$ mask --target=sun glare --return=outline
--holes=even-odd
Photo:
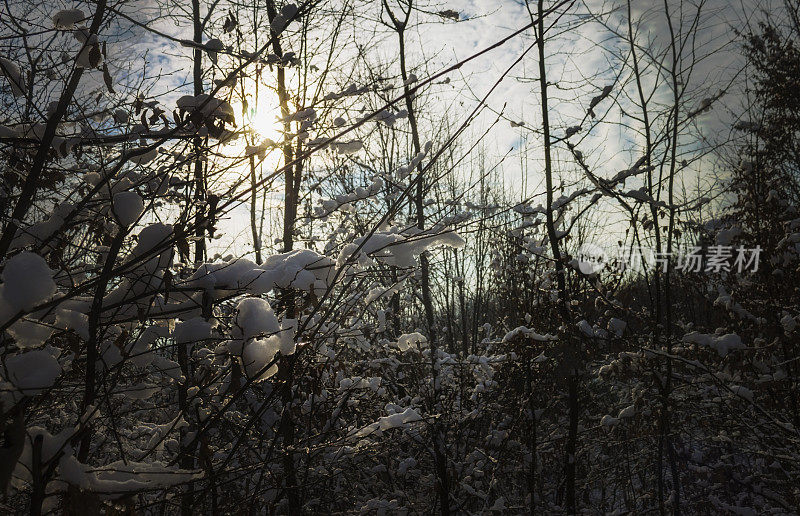
[[[279,110],[266,105],[260,105],[256,108],[250,108],[245,123],[257,136],[256,140],[262,140],[268,138],[274,141],[280,141],[282,135],[281,131],[282,127],[279,118]]]

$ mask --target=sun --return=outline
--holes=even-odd
[[[279,119],[280,111],[276,106],[272,106],[267,102],[259,102],[255,107],[248,107],[244,122],[245,126],[253,132],[258,142],[268,138],[276,142],[282,140],[282,125]]]

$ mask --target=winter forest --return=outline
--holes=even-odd
[[[800,0],[270,0],[3,0],[0,14],[0,514],[292,514],[714,514],[743,516],[800,512]]]

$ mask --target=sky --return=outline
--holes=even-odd
[[[548,36],[546,48],[550,96],[550,115],[553,137],[560,138],[568,127],[581,124],[582,130],[572,139],[595,174],[607,178],[628,167],[640,156],[642,137],[629,116],[635,109],[631,76],[619,73],[621,60],[630,59],[623,42],[611,29],[625,30],[625,4],[617,1],[575,1]],[[542,148],[540,103],[538,93],[538,63],[530,30],[448,75],[449,84],[436,84],[427,89],[419,107],[428,121],[440,120],[445,114],[454,126],[464,119],[476,103],[523,53],[528,52],[493,91],[484,110],[467,133],[467,140],[482,134],[502,111],[503,117],[481,141],[488,165],[504,160],[498,172],[511,198],[520,201],[542,193]],[[754,24],[763,12],[779,13],[780,6],[768,2],[709,0],[703,3],[667,1],[676,31],[691,22],[698,5],[702,6],[695,37],[686,42],[700,58],[686,84],[686,110],[725,89],[711,109],[692,120],[691,142],[703,135],[702,145],[682,149],[690,163],[681,176],[687,185],[711,191],[723,185],[713,162],[715,155],[700,155],[732,134],[729,128],[741,111],[742,61],[734,29]],[[451,0],[444,2],[420,3],[407,37],[411,70],[421,79],[470,56],[529,23],[530,18],[524,3],[518,0]],[[110,54],[117,55],[144,53],[145,57],[126,63],[127,69],[111,69],[116,80],[133,84],[136,78],[165,76],[151,92],[167,105],[189,90],[191,51],[169,39],[123,22],[108,39]],[[374,22],[380,17],[379,2],[360,3],[357,15],[348,16],[345,25],[354,41],[368,41],[368,59],[392,62],[397,56],[396,39]],[[136,0],[116,6],[133,19],[177,39],[190,37],[187,18],[163,17],[168,5],[152,0]],[[657,54],[666,50],[668,30],[663,6],[637,0],[632,3],[632,13],[637,22],[637,41]],[[580,175],[571,155],[557,144],[557,169],[567,186]],[[59,5],[37,6],[27,16],[44,20],[58,8],[80,6],[90,12],[92,5],[61,1]],[[608,99],[597,107],[598,119],[584,118],[590,99],[608,84],[614,88]],[[230,241],[243,238],[241,218],[248,208],[242,205],[230,219]],[[671,90],[663,86],[654,89],[653,104],[671,103]],[[266,133],[277,111],[265,109],[261,115],[260,125]],[[434,14],[446,9],[460,13],[457,23]],[[348,62],[355,46],[348,43],[336,58]],[[95,71],[87,78],[88,84],[101,84],[102,77]],[[324,47],[327,26],[316,29]],[[248,17],[246,6],[237,9],[240,17]],[[188,9],[185,3],[175,2],[171,8]],[[640,187],[633,178],[625,189]],[[262,106],[276,100],[267,98],[259,100]],[[619,213],[618,209],[608,206],[609,213]],[[428,131],[438,130],[432,122]],[[599,20],[590,15],[603,13]],[[223,250],[229,243],[218,243]]]
[[[624,112],[635,112],[633,81],[628,72],[620,73],[622,59],[630,59],[626,43],[619,38],[628,34],[625,3],[593,1],[572,3],[548,35],[546,50],[550,99],[550,121],[553,138],[560,138],[569,126],[582,125],[582,130],[573,139],[594,174],[607,178],[631,166],[642,154],[643,137]],[[500,176],[511,201],[534,198],[533,206],[543,201],[543,147],[538,79],[538,61],[532,31],[528,31],[449,74],[450,84],[431,86],[425,108],[435,120],[438,106],[446,106],[452,123],[457,125],[484,94],[495,87],[470,134],[476,139],[502,112],[502,118],[481,143],[489,164],[501,161]],[[701,4],[668,1],[673,28],[679,35],[693,22],[698,27],[691,38],[686,38],[684,53],[700,58],[686,74],[684,110],[693,110],[706,98],[719,97],[709,110],[696,116],[687,132],[681,156],[689,162],[681,172],[679,188],[693,190],[686,198],[713,197],[724,187],[724,178],[717,173],[715,153],[704,154],[732,136],[730,127],[741,112],[740,100],[743,62],[735,30],[753,23],[760,14],[754,3],[733,4],[723,0],[710,0]],[[409,61],[418,63],[411,70],[423,78],[470,56],[529,23],[530,15],[522,2],[478,0],[431,4],[432,10],[448,8],[459,12],[460,22],[454,23],[424,12],[415,18],[419,24],[409,33]],[[663,6],[640,1],[632,3],[632,15],[637,21],[637,42],[644,47],[638,58],[646,62],[643,52],[666,53],[665,63],[671,62],[667,47],[669,28]],[[554,155],[567,195],[581,186],[568,186],[584,177],[574,163],[574,159],[560,144]],[[605,215],[605,232],[614,225],[609,222],[627,219],[628,215],[612,201],[599,208]],[[613,86],[612,95],[597,107],[598,119],[586,118],[588,103],[606,86]],[[652,102],[658,110],[672,103],[672,90],[665,84],[654,89]],[[389,61],[398,51],[392,36],[379,42]],[[635,178],[627,181],[624,190],[636,189],[644,184]],[[652,82],[652,71],[647,72],[644,83]],[[776,13],[773,7],[760,2],[762,8]],[[614,232],[624,232],[624,225],[616,224]],[[497,87],[494,82],[508,71]],[[688,66],[688,58],[680,66]]]

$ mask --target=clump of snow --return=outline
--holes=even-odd
[[[350,259],[354,257],[354,253],[361,244],[361,251],[363,255],[373,256],[385,264],[408,268],[417,266],[417,257],[428,249],[440,246],[445,246],[459,249],[465,246],[465,241],[453,231],[443,227],[434,227],[429,230],[421,231],[415,227],[403,231],[396,227],[392,227],[385,231],[378,231],[368,237],[359,237],[352,243],[345,246],[342,250],[336,264],[341,267]]]
[[[135,223],[144,211],[144,203],[142,197],[135,192],[131,191],[125,191],[114,194],[112,203],[113,212],[120,224],[126,227]]]
[[[708,347],[714,348],[718,353],[722,357],[726,356],[731,350],[742,349],[747,349],[739,336],[735,334],[726,334],[722,335],[708,334],[704,334],[697,332],[691,332],[683,337],[683,342],[689,343],[693,343]]]
[[[278,338],[272,337],[265,339],[257,339],[247,343],[243,350],[241,360],[247,376],[257,382],[265,380],[275,375],[278,370],[277,364],[270,365],[279,350],[280,343]]]
[[[417,332],[414,332],[409,334],[404,334],[398,337],[398,339],[394,346],[395,347],[402,352],[406,351],[412,347],[418,345],[423,346],[427,345],[427,338],[423,335]]]
[[[23,96],[26,88],[26,84],[19,66],[15,63],[7,59],[0,57],[0,75],[4,75],[10,84],[12,93],[15,97],[19,97]]]
[[[294,4],[286,4],[281,10],[273,19],[270,25],[271,29],[277,34],[279,34],[284,30],[286,26],[293,18],[296,14],[298,10],[297,6]]]
[[[233,108],[227,101],[213,97],[207,94],[201,94],[196,96],[190,95],[186,95],[179,98],[177,102],[177,106],[180,110],[192,112],[197,112],[203,115],[204,118],[219,119],[231,123],[235,123],[235,114]]]
[[[660,207],[666,208],[667,204],[662,200],[658,201],[648,194],[646,187],[642,187],[635,190],[631,190],[624,194],[624,196],[631,198],[637,201],[654,205]]]
[[[300,290],[313,291],[319,293],[328,287],[333,277],[333,261],[329,258],[307,249],[303,249],[270,256],[265,259],[261,267],[265,270],[271,271],[276,278],[276,286],[280,288],[292,288]]]
[[[38,243],[53,236],[62,226],[64,222],[64,218],[75,207],[70,203],[62,203],[53,210],[46,219],[29,226],[24,232],[16,236],[12,247],[19,248]]]
[[[374,514],[382,516],[388,514],[403,514],[407,512],[406,508],[402,507],[398,499],[385,500],[376,497],[369,500],[359,508],[359,514]]]
[[[337,100],[345,97],[357,95],[368,92],[370,87],[364,86],[360,87],[353,83],[341,92],[331,92],[326,94],[322,99],[326,101],[333,100]]]
[[[61,367],[53,354],[46,350],[41,349],[28,351],[13,355],[5,359],[4,367],[8,372],[8,380],[25,395],[35,395],[52,386],[61,373]]]
[[[167,268],[170,264],[171,258],[171,249],[166,246],[170,239],[173,233],[173,226],[161,223],[156,223],[146,226],[138,235],[138,239],[137,243],[131,251],[131,257],[136,258],[153,253],[153,257],[145,261],[140,268],[150,274],[155,274],[158,270]],[[154,253],[157,249],[160,253]]]
[[[618,337],[622,336],[627,326],[626,322],[620,319],[612,317],[608,323],[608,330],[614,333]]]
[[[408,407],[403,412],[399,412],[379,418],[377,421],[358,430],[351,434],[354,438],[360,438],[371,435],[380,435],[385,431],[392,429],[401,427],[409,423],[421,421],[422,417],[415,409]]]
[[[75,60],[76,67],[89,69],[94,68],[103,63],[104,58],[97,40],[83,46],[79,52]]]
[[[74,145],[81,139],[73,137],[65,137],[56,133],[51,142],[51,147],[56,154],[60,157],[64,157],[70,153]],[[43,140],[46,130],[46,124],[42,123],[36,123],[34,124],[20,124],[17,128],[19,135],[24,137]]]
[[[721,306],[742,318],[752,320],[757,322],[760,320],[742,306],[740,303],[736,302],[723,286],[719,285],[717,288],[719,294],[714,302],[714,306]]]
[[[294,289],[314,292],[320,296],[329,286],[334,274],[332,260],[311,250],[303,249],[270,256],[260,266],[247,259],[238,259],[224,262],[202,264],[189,279],[185,281],[184,286],[197,288],[243,290],[254,295],[266,294],[275,288]]]
[[[503,513],[506,511],[506,498],[501,496],[495,500],[494,504],[489,508],[489,511]]]
[[[417,461],[412,457],[407,458],[402,460],[398,465],[397,472],[401,475],[405,475],[409,469],[413,468],[417,465]]]
[[[168,327],[152,325],[145,328],[133,342],[128,349],[129,360],[134,366],[143,367],[151,363],[157,357],[152,351],[153,345],[158,338],[163,338],[169,335]]]
[[[62,305],[56,310],[56,319],[55,326],[61,329],[74,331],[85,341],[89,340],[88,325],[88,315],[80,312],[80,311],[67,308]]]
[[[579,321],[576,325],[581,332],[585,335],[589,337],[596,337],[595,329],[584,319]]]
[[[252,297],[240,300],[236,306],[237,312],[234,322],[235,326],[233,332],[235,336],[247,340],[255,337],[270,336],[275,334],[281,329],[278,320],[273,311],[269,302],[260,298]]]
[[[397,174],[400,179],[405,179],[422,161],[427,155],[430,151],[432,147],[432,142],[429,141],[424,145],[423,150],[416,154],[409,163],[405,165],[398,168]]]
[[[361,150],[364,146],[363,141],[356,139],[348,141],[340,142],[335,142],[331,143],[331,147],[339,154],[344,155],[351,155],[356,153]]]
[[[290,319],[284,318],[281,322],[281,329],[279,345],[279,350],[282,355],[292,355],[296,350],[296,346],[295,337],[297,330],[298,321],[295,319]]]
[[[619,423],[619,419],[614,417],[610,415],[604,415],[601,420],[600,424],[604,427],[611,427],[615,426]]]
[[[409,75],[408,73],[408,78],[403,82],[404,86],[407,86],[416,82],[417,82],[418,78],[417,77],[414,73],[410,73]]]
[[[789,334],[793,332],[797,326],[797,319],[788,314],[787,314],[782,317],[780,321],[785,333]]]
[[[743,386],[733,385],[729,387],[734,394],[734,395],[738,396],[748,401],[752,402],[754,397],[753,391]]]
[[[272,140],[267,138],[257,145],[246,146],[245,151],[245,156],[258,156],[259,160],[265,160],[268,149],[274,148],[277,144]]]
[[[96,34],[92,34],[89,29],[85,27],[82,27],[78,29],[73,31],[72,33],[76,40],[81,44],[96,45],[99,41]]]
[[[288,355],[294,352],[294,336],[296,320],[287,320],[280,324],[270,304],[264,299],[252,297],[243,299],[237,304],[237,312],[232,333],[235,338],[226,345],[229,351],[235,355],[240,355],[242,364],[248,377],[252,378],[256,381],[262,381],[274,375],[278,371],[277,364],[270,365],[279,351],[283,354]]]
[[[56,292],[56,285],[53,279],[53,272],[42,257],[32,252],[23,251],[7,261],[2,273],[2,298],[16,311],[29,311],[35,306],[49,299]]]
[[[313,121],[317,119],[317,114],[315,108],[307,108],[288,115],[279,120],[285,122],[290,122],[294,121],[298,122],[307,121]]]
[[[67,9],[58,11],[52,18],[52,22],[55,28],[65,30],[74,28],[77,23],[82,21],[87,18],[86,14],[80,9]]]
[[[407,110],[400,110],[396,112],[388,111],[390,110],[383,109],[375,114],[372,119],[377,122],[382,123],[389,127],[393,126],[398,119],[402,119],[408,116]]]
[[[59,478],[70,484],[95,493],[107,493],[114,494],[158,488],[189,482],[202,476],[202,472],[178,469],[174,467],[169,467],[156,461],[148,462],[116,461],[101,467],[79,462],[73,454],[62,456],[59,465]]]
[[[368,305],[383,297],[391,296],[399,292],[405,283],[405,278],[389,287],[377,286],[369,290],[365,299],[364,302]]]
[[[367,378],[357,377],[352,378],[342,378],[339,383],[339,391],[344,391],[354,389],[369,389],[375,392],[379,391],[381,387],[382,377],[371,377]]]
[[[357,187],[353,192],[346,194],[338,195],[333,199],[323,200],[320,206],[315,208],[314,217],[324,217],[329,215],[336,210],[350,205],[350,203],[366,199],[376,195],[380,192],[384,185],[384,183],[380,176],[374,176],[369,186],[365,187]]]
[[[207,41],[203,46],[212,63],[217,64],[218,58],[218,52],[224,50],[224,44],[220,39],[214,38]]]
[[[54,328],[49,324],[44,323],[32,317],[23,317],[12,324],[7,330],[9,334],[13,337],[17,346],[21,348],[30,348],[37,347],[44,343],[54,332]],[[7,320],[14,315],[7,310],[7,304],[3,303],[4,306],[0,307],[0,312],[3,312],[0,319]]]
[[[540,334],[524,326],[520,326],[510,331],[503,337],[502,342],[509,342],[520,336],[541,342],[554,341],[558,338],[550,334]]]
[[[176,324],[173,334],[173,337],[178,344],[192,343],[204,340],[211,337],[211,332],[216,325],[215,321],[207,321],[200,317],[196,317]]]

